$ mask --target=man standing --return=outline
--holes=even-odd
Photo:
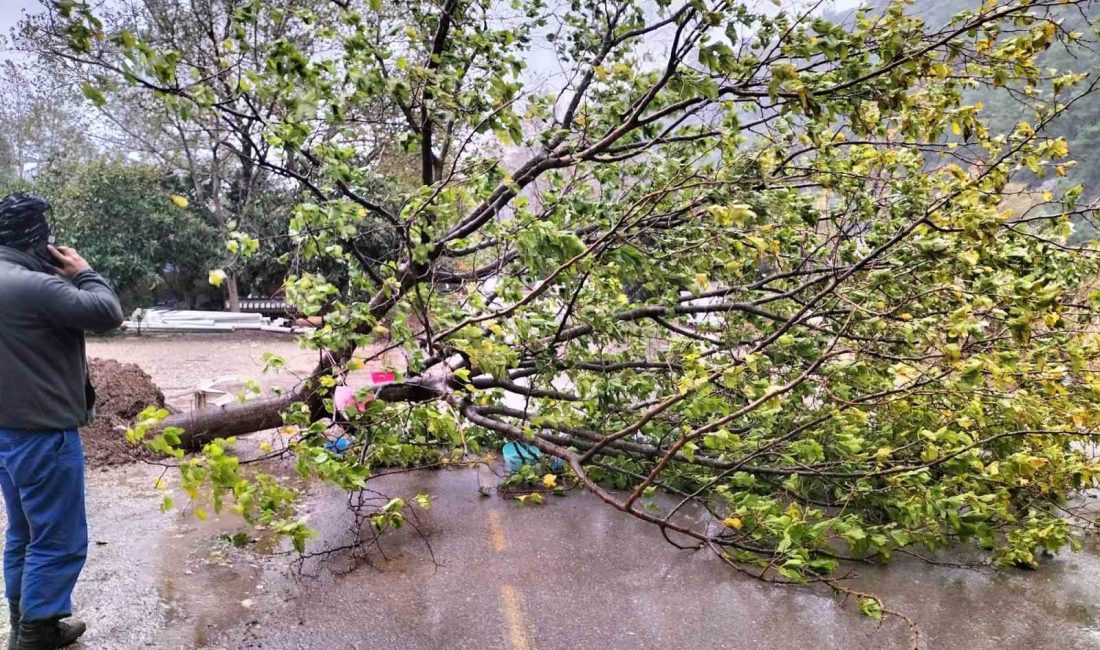
[[[0,200],[0,482],[8,518],[4,558],[5,594],[9,602],[12,626],[9,648],[13,650],[51,650],[73,644],[86,628],[81,621],[62,621],[71,615],[71,595],[87,555],[87,529],[84,496],[84,457],[77,428],[92,421],[95,395],[89,381],[84,331],[108,331],[122,322],[121,307],[114,292],[74,249],[55,246],[46,217],[49,206],[43,199],[27,194],[13,194]]]

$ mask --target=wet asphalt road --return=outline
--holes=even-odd
[[[909,647],[907,630],[894,620],[879,627],[821,589],[770,586],[732,571],[710,555],[676,550],[650,526],[614,511],[584,494],[549,499],[544,506],[520,507],[500,496],[480,497],[474,470],[414,473],[384,478],[374,487],[392,495],[431,494],[434,507],[417,518],[424,539],[409,527],[388,536],[371,554],[373,566],[355,565],[340,557],[294,569],[289,555],[263,555],[268,549],[235,550],[217,536],[237,529],[232,518],[202,523],[181,513],[160,514],[152,485],[158,470],[140,466],[93,473],[88,480],[93,543],[87,568],[75,596],[78,612],[91,623],[84,649],[178,648],[353,649],[384,648],[461,648],[531,650],[627,648],[868,649]],[[871,590],[918,622],[924,648],[1072,650],[1100,647],[1100,542],[1087,541],[1084,551],[1048,560],[1041,571],[974,571],[930,566],[902,557],[888,567],[859,567],[853,586]],[[306,498],[312,524],[323,533],[313,548],[344,543],[348,521],[341,495],[323,490]]]

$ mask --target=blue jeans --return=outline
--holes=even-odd
[[[71,595],[86,558],[88,542],[84,492],[84,457],[78,431],[34,432],[0,429],[0,484],[7,511],[8,525],[3,556],[4,564],[5,596],[11,601],[19,602],[23,620],[36,621],[69,616],[72,612]]]

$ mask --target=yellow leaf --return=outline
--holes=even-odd
[[[751,243],[759,252],[763,253],[768,251],[769,247],[768,243],[762,238],[750,235],[747,238],[750,244]]]
[[[541,505],[544,501],[542,495],[538,493],[530,493],[532,494],[521,495],[516,497],[517,500],[526,505],[529,502],[533,503],[537,505]]]
[[[205,509],[201,508],[195,508],[194,514],[198,519],[202,521],[206,521],[208,517],[207,513],[206,513]]]
[[[980,258],[980,254],[974,250],[970,250],[961,254],[961,256],[969,265],[973,266],[977,265]]]
[[[189,206],[189,202],[187,198],[183,196],[174,194],[170,195],[170,199],[177,207],[181,208],[186,208]]]
[[[228,276],[223,269],[210,270],[208,278],[210,284],[217,287],[222,285]]]
[[[967,174],[962,168],[954,164],[950,164],[945,167],[946,171],[954,177],[959,180],[963,180],[967,178]]]
[[[557,483],[557,476],[551,473],[548,473],[542,477],[542,485],[546,488],[550,489],[556,487]]]
[[[876,461],[880,464],[885,464],[888,460],[893,451],[892,447],[886,446],[878,449],[875,454]]]
[[[729,207],[731,219],[738,225],[743,225],[748,221],[755,219],[757,216],[750,206],[746,204],[734,204]]]
[[[164,489],[165,485],[165,481],[161,478],[158,477],[155,481],[154,485],[154,489],[159,490]]]
[[[727,227],[733,225],[733,221],[729,209],[724,206],[711,206],[707,208],[707,212],[717,220],[720,226]]]
[[[737,530],[741,530],[743,526],[743,523],[741,519],[737,517],[730,517],[723,520],[723,525],[729,528],[732,528]]]
[[[1048,202],[1053,201],[1054,197],[1053,193],[1051,191],[1047,190],[1042,193],[1043,200]]]

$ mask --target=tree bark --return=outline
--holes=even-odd
[[[161,422],[160,429],[171,427],[182,429],[181,445],[185,450],[192,451],[199,449],[206,443],[215,439],[236,436],[279,427],[283,424],[282,414],[299,396],[292,393],[276,397],[218,407],[210,407],[172,415]]]
[[[235,274],[229,273],[226,279],[226,288],[228,304],[228,311],[236,313],[240,311],[240,307],[239,290],[237,284],[237,278]]]
[[[283,426],[282,414],[295,402],[305,402],[310,405],[313,420],[332,415],[324,411],[324,400],[312,395],[303,387],[279,396],[224,406],[209,407],[171,415],[162,421],[157,428],[158,432],[170,427],[182,429],[181,447],[187,451],[195,451],[211,440],[243,435]],[[374,391],[375,398],[389,402],[419,403],[440,398],[446,393],[445,379],[441,377],[425,377],[405,382],[382,385]]]

